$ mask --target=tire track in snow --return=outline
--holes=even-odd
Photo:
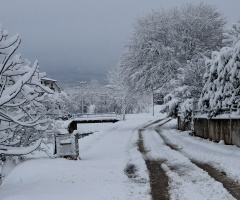
[[[162,161],[157,161],[151,160],[146,157],[146,153],[147,153],[144,147],[142,135],[142,132],[148,127],[154,124],[158,123],[162,121],[166,121],[163,123],[166,123],[170,120],[165,118],[166,119],[161,119],[153,122],[145,126],[141,129],[138,130],[139,135],[139,139],[138,146],[139,150],[143,156],[148,170],[149,171],[150,181],[151,191],[151,195],[153,200],[160,200],[158,199],[165,200],[169,200],[170,198],[168,191],[168,178],[165,172],[161,167],[161,163],[162,165],[164,163],[163,159]]]
[[[207,172],[212,178],[218,182],[222,183],[223,186],[234,198],[239,199],[240,199],[240,186],[235,181],[225,175],[227,174],[223,172],[221,172],[210,165],[204,163],[200,163],[189,158],[191,162],[201,169]],[[173,150],[178,152],[180,153],[184,156],[186,157],[188,156],[184,155],[181,153],[181,148],[180,148],[172,143],[171,142],[167,137],[162,134],[160,130],[155,128],[155,130],[160,136],[163,140],[165,144]],[[170,170],[175,171],[177,171],[181,176],[181,173],[184,173],[184,171],[181,166],[174,166],[170,167]],[[159,125],[158,124],[158,128],[162,126],[163,124]]]
[[[168,200],[170,199],[168,191],[168,178],[165,172],[161,167],[161,163],[162,165],[164,161],[157,161],[151,160],[149,159],[145,159],[145,161],[147,168],[149,172],[150,177],[151,195],[153,200],[160,200],[158,199],[164,200]],[[139,131],[139,150],[145,158],[146,158],[146,152],[144,148],[143,142],[142,135],[141,131]]]
[[[177,199],[179,200],[184,199],[215,200],[227,200],[234,199],[232,195],[222,186],[222,184],[216,181],[207,173],[190,161],[190,159],[183,155],[175,149],[174,150],[167,146],[163,140],[157,132],[155,132],[153,126],[147,126],[145,130],[140,130],[144,141],[145,156],[144,154],[145,160],[148,160],[158,162],[158,163],[164,171],[164,173],[168,178],[168,185],[169,193],[172,199]],[[166,123],[166,121],[159,126],[161,126]],[[158,188],[159,191],[163,188]],[[160,197],[155,199],[161,199]]]
[[[198,161],[189,158],[191,161],[193,163],[200,168],[207,172],[212,178],[221,183],[222,183],[223,187],[235,198],[240,200],[240,185],[237,183],[232,179],[226,175],[226,173],[215,168],[208,164],[204,163],[196,162]],[[181,153],[181,148],[180,148],[172,143],[171,142],[167,137],[162,134],[160,130],[155,128],[155,130],[161,137],[166,145],[170,147],[173,150],[177,151]],[[158,126],[158,128],[163,125],[162,124]],[[186,156],[185,154],[184,156]]]
[[[226,188],[231,195],[235,198],[239,200],[240,200],[240,185],[238,184],[233,180],[227,176],[226,177],[226,173],[222,171],[222,172],[216,169],[210,165],[202,163],[197,163],[199,162],[191,161],[199,167],[208,172],[208,174],[212,177],[217,181],[222,183],[224,188]]]

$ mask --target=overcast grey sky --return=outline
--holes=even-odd
[[[115,65],[122,51],[123,46],[132,32],[132,26],[136,18],[145,16],[155,9],[162,9],[167,10],[175,6],[179,6],[188,2],[197,3],[202,2],[199,0],[67,0],[0,0],[0,22],[9,33],[9,36],[19,33],[22,39],[21,45],[17,52],[22,54],[22,59],[26,58],[33,62],[38,59],[41,71],[45,71],[50,78],[57,79],[59,84],[70,83],[81,81],[89,81],[92,79],[97,79],[103,83],[106,83],[106,74],[108,69]],[[204,0],[204,2],[214,5],[221,11],[228,21],[230,25],[240,19],[240,0]]]

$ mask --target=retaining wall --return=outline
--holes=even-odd
[[[218,142],[221,140],[224,140],[225,144],[232,144],[237,146],[240,147],[240,119],[216,119],[198,118],[194,118],[194,129],[196,136],[198,136],[203,138],[212,140]]]
[[[177,126],[179,130],[184,131],[192,130],[191,129],[191,122],[190,121],[188,122],[182,122],[179,116],[178,119],[178,126]]]

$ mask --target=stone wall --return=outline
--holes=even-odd
[[[202,137],[203,138],[212,140],[218,142],[221,140],[224,140],[225,144],[232,144],[240,147],[240,119],[215,119],[199,118],[195,118],[194,121],[194,129],[196,136]]]

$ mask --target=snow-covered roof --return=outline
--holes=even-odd
[[[44,77],[40,79],[45,80],[56,82],[58,81],[56,80]]]

